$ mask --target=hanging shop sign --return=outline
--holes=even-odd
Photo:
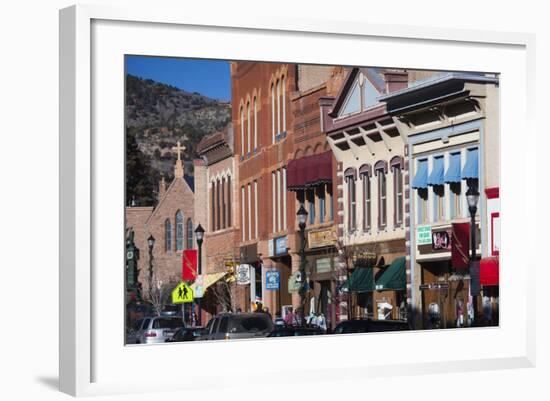
[[[432,250],[437,251],[451,251],[451,242],[452,230],[448,230],[444,230],[432,231],[431,237],[432,239],[431,246],[432,244]]]
[[[251,266],[247,264],[241,264],[236,267],[236,281],[238,285],[246,285],[250,284],[251,277],[250,273],[251,269],[250,268]]]
[[[287,236],[283,236],[274,239],[275,256],[286,255],[287,253]]]
[[[424,245],[431,245],[432,241],[431,232],[431,226],[418,226],[417,229],[417,246]]]
[[[337,235],[336,230],[332,227],[324,229],[315,231],[308,231],[308,245],[310,249],[315,248],[326,246],[331,246],[336,244],[337,239]]]
[[[279,290],[280,284],[280,272],[277,270],[268,270],[266,273],[266,290]]]
[[[269,240],[268,243],[268,257],[273,257],[275,255],[274,252],[274,240]]]
[[[301,285],[301,275],[299,271],[297,271],[291,275],[288,280],[288,292],[291,293],[298,293],[300,289]]]

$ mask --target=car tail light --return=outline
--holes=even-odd
[[[154,332],[147,332],[145,333],[145,337],[155,337],[157,336],[156,332],[152,331]]]

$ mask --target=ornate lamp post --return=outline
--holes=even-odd
[[[476,226],[475,219],[479,198],[479,194],[475,185],[470,183],[466,196],[470,215],[471,219],[470,228],[470,235],[471,243],[470,247],[471,251],[470,260],[470,267],[476,259],[476,249],[477,245],[476,236]],[[477,295],[473,295],[474,324],[476,323],[477,315]]]
[[[202,247],[204,236],[205,231],[199,222],[199,224],[195,230],[195,234],[198,247],[198,275],[202,275]],[[198,298],[198,311],[197,318],[199,327],[201,324],[201,298]]]
[[[305,320],[305,305],[306,283],[306,275],[305,268],[306,266],[305,249],[306,244],[305,239],[305,230],[308,213],[302,204],[299,209],[297,213],[298,224],[300,229],[300,238],[301,240],[299,253],[300,257],[300,268],[299,268],[301,283],[299,292],[300,296],[300,310],[301,324],[304,324]]]
[[[152,288],[153,272],[153,250],[155,242],[155,239],[151,234],[147,240],[147,241],[149,249],[149,286],[150,290]]]

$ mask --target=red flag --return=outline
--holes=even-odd
[[[188,249],[183,251],[182,260],[182,280],[184,281],[191,282],[195,280],[197,273],[197,250],[192,249]]]
[[[452,268],[459,270],[468,270],[469,266],[469,253],[470,231],[470,223],[453,223],[452,226],[451,254],[452,260]]]

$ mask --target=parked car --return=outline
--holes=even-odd
[[[317,335],[324,334],[324,332],[321,328],[317,327],[276,327],[267,337],[281,337],[296,336],[300,336]]]
[[[129,343],[145,344],[160,343],[164,343],[168,338],[169,340],[179,328],[186,327],[181,317],[157,316],[155,317],[148,317],[140,319],[137,321],[132,332],[128,334],[127,341]]]
[[[354,319],[341,322],[336,327],[333,332],[333,334],[361,333],[378,332],[397,331],[410,330],[407,321],[399,320],[383,320],[361,319]]]
[[[246,338],[266,337],[273,330],[274,326],[268,314],[260,313],[240,313],[236,314],[228,313],[222,313],[212,318],[208,323],[203,333],[198,339],[203,340],[237,339]]]
[[[194,327],[183,327],[177,330],[172,337],[166,340],[166,342],[179,342],[194,341],[201,336],[202,332],[203,334],[204,327],[200,326]]]

